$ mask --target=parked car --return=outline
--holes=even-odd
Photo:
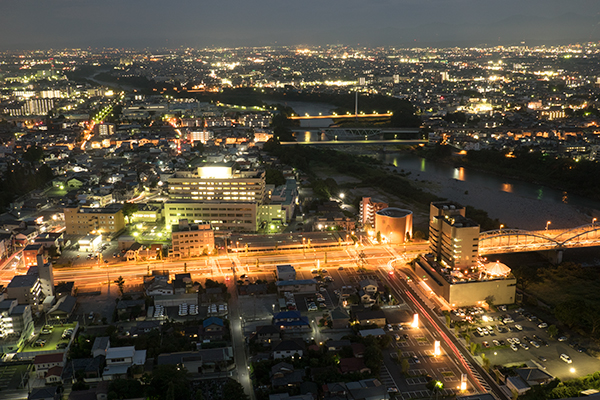
[[[560,359],[565,362],[569,364],[573,363],[572,362],[571,358],[567,355],[563,353],[563,354],[560,355]]]

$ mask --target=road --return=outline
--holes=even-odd
[[[380,270],[380,274],[398,296],[404,295],[403,297],[412,305],[419,315],[420,319],[420,323],[425,325],[434,335],[440,339],[442,347],[449,356],[453,354],[458,367],[462,372],[467,374],[473,388],[479,392],[491,392],[499,399],[508,399],[500,389],[492,378],[488,376],[479,365],[463,347],[458,342],[454,335],[440,321],[438,317],[430,307],[425,303],[421,297],[427,297],[418,293],[406,283],[405,275],[399,274],[390,275]]]
[[[209,278],[219,280],[232,275],[232,267],[236,267],[240,274],[261,271],[274,271],[277,265],[286,264],[293,264],[297,270],[311,270],[325,264],[329,266],[339,265],[348,266],[355,265],[358,257],[357,251],[362,250],[370,266],[378,266],[387,264],[392,257],[385,247],[377,245],[368,245],[357,248],[353,246],[323,250],[319,249],[310,249],[303,252],[299,251],[259,254],[232,253],[196,259],[170,261],[126,262],[110,260],[108,264],[92,260],[70,267],[54,268],[54,282],[67,281],[74,281],[77,288],[88,290],[101,290],[120,276],[126,281],[126,285],[139,284],[143,282],[143,277],[153,270],[168,270],[170,274],[188,272],[192,274],[192,279],[197,280]],[[407,253],[415,256],[427,248],[426,244],[407,246]],[[8,283],[14,273],[2,275],[0,279]]]
[[[245,393],[249,395],[251,400],[255,400],[254,392],[250,376],[250,372],[247,354],[245,344],[245,340],[242,322],[242,318],[238,307],[229,307],[232,337],[232,344],[234,352],[234,358],[238,376],[238,381],[243,386]],[[237,291],[234,278],[228,281],[228,289],[231,296],[231,304],[237,304],[238,300]]]

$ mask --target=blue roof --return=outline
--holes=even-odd
[[[274,320],[285,319],[298,319],[302,317],[300,311],[294,310],[296,311],[286,311],[277,313],[274,317]]]
[[[298,320],[288,321],[281,321],[277,322],[278,327],[279,326],[310,326],[309,322],[308,317],[302,317]]]
[[[203,321],[203,327],[207,328],[206,327],[214,324],[218,325],[222,327],[224,326],[224,323],[222,319],[217,317],[209,317]]]

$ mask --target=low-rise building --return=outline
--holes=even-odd
[[[80,235],[95,234],[111,236],[122,230],[125,226],[124,216],[122,210],[122,205],[118,204],[111,204],[103,208],[81,207],[77,206],[64,209],[66,230],[65,231],[67,235]]]
[[[291,265],[287,264],[289,265],[277,265],[276,267],[276,271],[277,279],[281,281],[291,281],[296,280],[296,272],[295,268]]]
[[[66,353],[62,352],[60,353],[56,353],[44,354],[35,356],[33,364],[35,369],[36,376],[40,379],[44,379],[46,374],[51,368],[56,367],[64,367],[66,358]]]
[[[173,225],[171,235],[172,241],[171,256],[180,257],[195,257],[210,253],[214,248],[214,232],[210,224],[211,223],[189,224],[187,219],[180,219],[177,225]]]

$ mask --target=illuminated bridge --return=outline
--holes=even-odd
[[[313,116],[306,114],[303,116],[289,116],[288,119],[295,120],[302,120],[323,119],[349,118],[365,118],[390,117],[394,114],[390,113],[380,113],[366,114],[362,113],[358,114],[349,114],[349,113],[345,115],[341,114],[325,115],[313,115]]]
[[[479,237],[479,255],[552,250],[563,250],[567,248],[574,248],[600,246],[600,223],[594,223],[566,230],[550,230],[530,231],[515,229],[504,229],[482,232]]]

